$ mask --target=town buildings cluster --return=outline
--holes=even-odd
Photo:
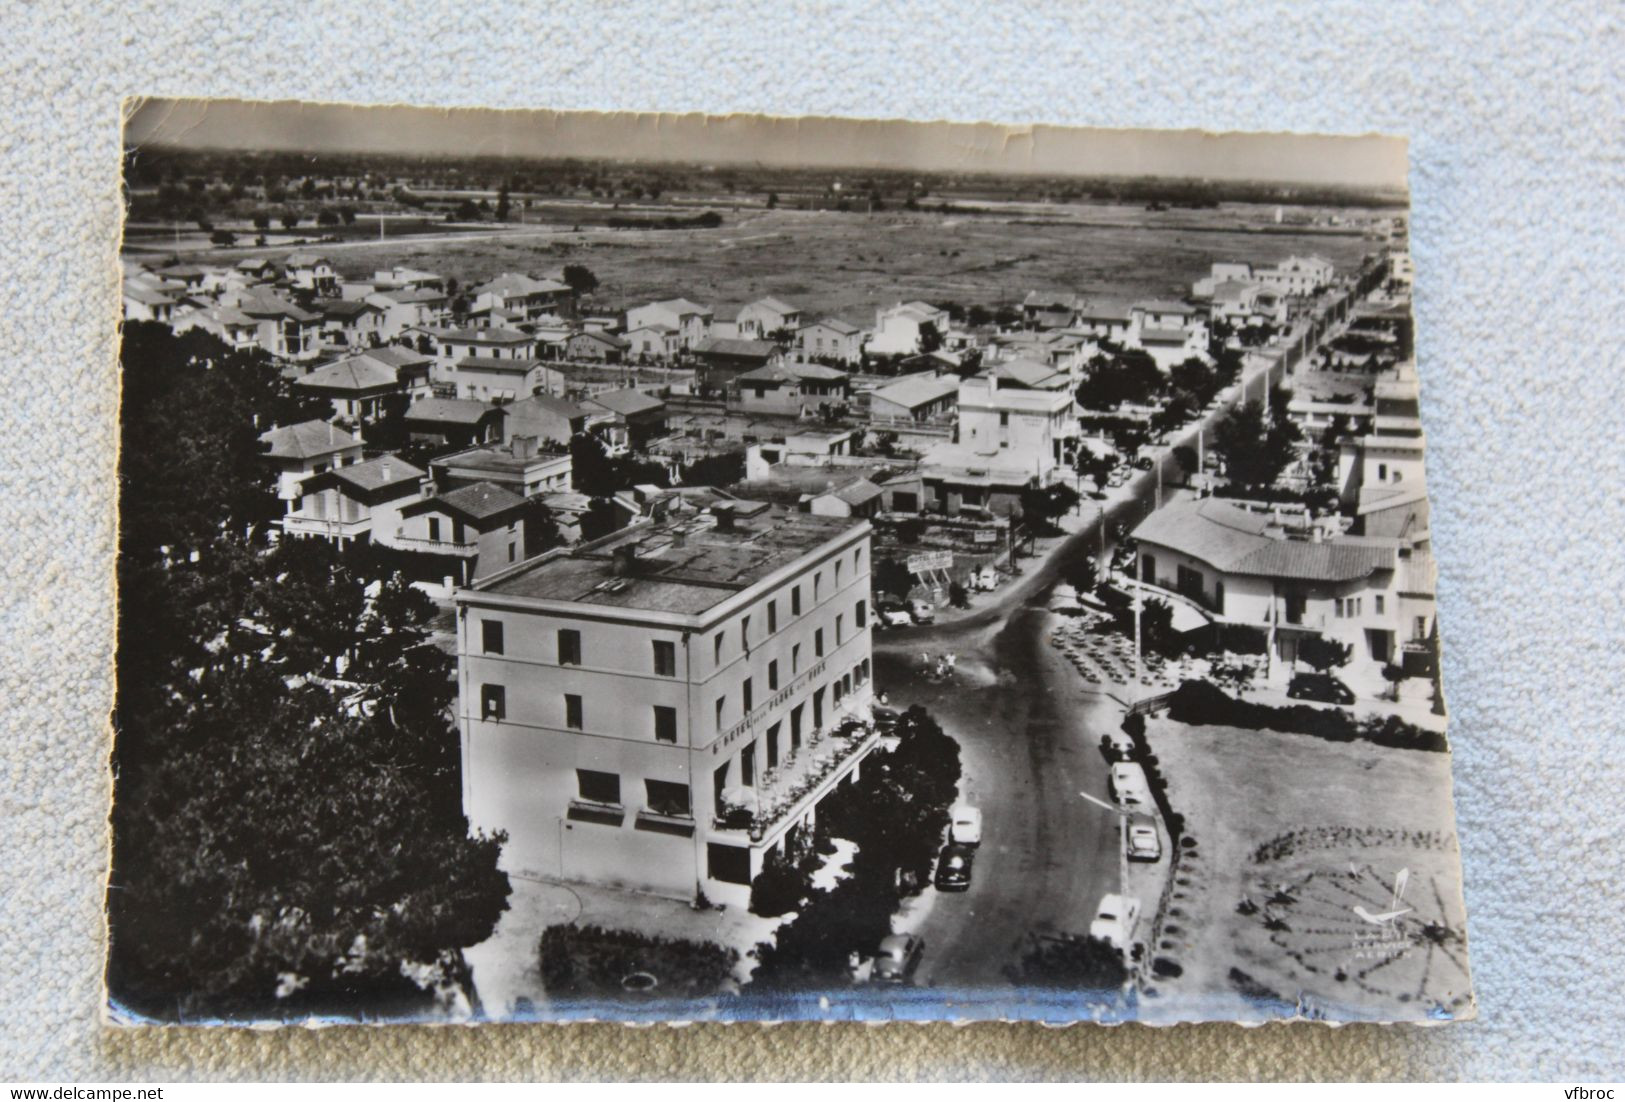
[[[317,252],[297,252],[277,263],[255,258],[225,267],[161,260],[126,263],[124,317],[207,331],[234,349],[260,349],[281,363],[293,390],[323,404],[321,418],[266,428],[261,442],[283,506],[282,537],[372,542],[421,565],[415,576],[455,609],[465,808],[476,825],[509,833],[505,860],[518,872],[596,880],[686,898],[741,903],[766,862],[807,834],[822,798],[859,771],[877,736],[860,722],[871,701],[872,562],[882,520],[921,516],[948,526],[948,562],[978,568],[1005,544],[1029,489],[1080,484],[1079,457],[1112,449],[1085,429],[1076,393],[1100,357],[1140,351],[1165,374],[1192,359],[1210,364],[1218,335],[1251,326],[1284,339],[1341,280],[1325,260],[1293,257],[1272,267],[1217,263],[1188,300],[1112,303],[1061,290],[1028,293],[1013,326],[972,326],[947,308],[916,300],[880,306],[866,327],[766,296],[725,315],[681,296],[607,313],[582,303],[562,273],[506,273],[461,290],[442,274],[397,267],[352,280]],[[1291,415],[1319,432],[1342,416],[1337,515],[1320,517],[1251,502],[1192,496],[1155,512],[1137,528],[1134,579],[1178,604],[1181,623],[1250,626],[1288,663],[1306,633],[1351,639],[1369,662],[1390,663],[1432,633],[1432,585],[1414,370],[1389,364],[1369,403],[1295,408]],[[579,484],[570,445],[591,436],[606,455],[662,464],[670,472],[722,450],[746,453],[742,488],[631,485],[589,496]],[[540,517],[562,535],[563,546],[537,546]],[[1394,259],[1388,283],[1409,279]]]

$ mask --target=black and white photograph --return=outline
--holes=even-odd
[[[1476,1016],[1456,827],[1420,400],[1406,140],[1398,136],[1216,133],[756,116],[601,114],[149,98],[126,103],[123,140],[116,658],[104,1016],[117,1025],[586,1021],[1452,1022]]]

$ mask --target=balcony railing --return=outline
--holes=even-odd
[[[463,542],[404,536],[395,536],[392,542],[401,549],[467,556],[477,555],[478,543],[471,541]]]
[[[318,518],[298,513],[289,513],[280,518],[284,532],[293,535],[318,536],[330,539],[349,539],[368,533],[371,526],[371,517],[366,517],[348,520],[337,518]]]
[[[813,733],[805,744],[773,770],[762,775],[754,789],[750,805],[729,807],[712,821],[713,830],[746,830],[753,842],[759,842],[777,825],[803,809],[831,778],[857,758],[867,754],[879,741],[880,735],[871,722],[855,718],[852,714],[857,708],[858,694],[854,694],[834,709],[826,730]]]

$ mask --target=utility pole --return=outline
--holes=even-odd
[[[1134,598],[1133,604],[1134,622],[1134,654],[1135,676],[1131,704],[1137,704],[1141,697],[1143,685],[1141,616],[1142,608],[1142,587],[1138,560],[1136,559],[1133,570]]]

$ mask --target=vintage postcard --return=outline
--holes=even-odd
[[[113,1023],[885,1019],[1449,1021],[1474,1016],[1446,727],[1412,312],[1405,146],[1401,139],[147,100],[128,105],[124,159],[118,664],[106,1002]]]

